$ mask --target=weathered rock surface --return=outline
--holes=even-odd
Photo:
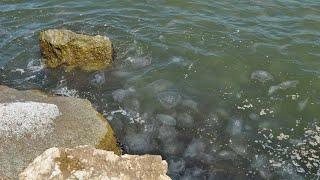
[[[44,58],[45,62],[48,67],[53,68],[57,67],[61,65],[65,65],[69,67],[79,67],[85,70],[96,70],[104,68],[112,65],[113,57],[113,50],[112,43],[107,37],[98,35],[94,36],[84,35],[75,33],[69,30],[57,29],[48,29],[50,30],[40,31],[40,48]]]
[[[75,147],[81,145],[88,145],[95,146],[100,149],[111,150],[120,155],[120,150],[116,142],[112,129],[106,120],[94,109],[89,101],[70,97],[58,97],[45,95],[39,91],[20,91],[3,86],[0,86],[0,172],[5,176],[15,179],[22,170],[36,157],[42,153],[47,149],[53,147]]]
[[[161,156],[155,155],[144,155],[140,156],[136,155],[125,155],[119,156],[110,151],[99,150],[89,146],[80,146],[73,149],[63,148],[51,148],[47,150],[33,161],[18,177],[22,180],[31,180],[54,179],[120,179],[125,180],[134,179],[157,180],[165,180],[170,179],[166,174],[168,168],[166,161],[162,160]]]

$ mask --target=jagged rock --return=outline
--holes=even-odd
[[[19,173],[36,157],[42,153],[46,149],[57,146],[64,147],[75,147],[81,145],[88,145],[95,146],[100,149],[110,150],[120,154],[120,150],[116,142],[113,131],[107,121],[92,107],[91,103],[87,100],[70,97],[49,96],[39,91],[34,90],[28,91],[20,91],[3,86],[0,86],[0,171],[5,176],[16,179]]]
[[[45,60],[46,65],[51,68],[57,67],[61,65],[65,65],[69,67],[79,67],[85,70],[98,70],[112,65],[113,57],[113,50],[112,43],[108,37],[98,35],[94,36],[84,35],[75,33],[69,30],[59,29],[48,29],[50,30],[40,31],[40,48],[42,53]]]
[[[89,146],[80,146],[73,149],[65,148],[51,148],[47,150],[33,161],[18,177],[22,180],[31,180],[54,179],[120,179],[127,180],[131,179],[158,180],[169,180],[170,178],[166,174],[168,168],[166,161],[162,160],[161,156],[155,155],[144,155],[140,156],[136,155],[124,155],[120,156],[116,155],[111,151],[99,150]]]

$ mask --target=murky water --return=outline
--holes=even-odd
[[[162,155],[169,163],[169,175],[176,179],[317,179],[320,175],[320,129],[318,125],[320,116],[320,2],[316,0],[274,0],[270,1],[254,0],[233,1],[229,0],[218,1],[210,0],[176,1],[155,0],[137,1],[110,1],[94,0],[88,1],[52,0],[47,2],[38,0],[0,0],[0,83],[21,89],[37,88],[51,93],[69,96],[76,96],[89,99],[104,116],[108,118],[121,142],[128,153],[137,154],[149,153]],[[81,33],[107,35],[113,40],[117,51],[117,60],[113,69],[89,73],[78,71],[66,72],[62,69],[50,70],[42,67],[38,43],[39,30],[48,28],[67,28]]]

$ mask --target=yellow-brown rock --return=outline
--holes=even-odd
[[[113,56],[113,47],[111,42],[108,37],[99,35],[93,36],[86,35],[80,34],[75,33],[69,30],[59,29],[48,29],[40,32],[40,48],[47,67],[51,68],[55,68],[63,65],[69,68],[78,67],[82,69],[90,71],[93,70],[97,70],[112,66]]]

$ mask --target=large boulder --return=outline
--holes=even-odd
[[[51,148],[47,150],[33,161],[18,177],[22,180],[31,180],[54,179],[117,179],[128,180],[132,179],[151,180],[169,180],[170,178],[166,174],[168,168],[166,161],[162,160],[161,156],[155,155],[144,155],[140,156],[136,155],[125,155],[119,156],[110,151],[99,150],[89,146],[80,146],[73,149],[65,148]]]
[[[0,86],[0,171],[5,176],[15,179],[22,170],[39,155],[48,148],[55,147],[75,147],[81,145],[90,145],[102,149],[113,151],[117,154],[122,154],[118,146],[113,131],[107,121],[92,107],[91,103],[87,100],[69,97],[65,97],[49,96],[39,91],[32,90],[28,91],[20,91],[3,86]]]
[[[43,56],[45,60],[45,64],[50,68],[54,68],[59,66],[64,65],[68,67],[79,67],[85,70],[98,70],[112,65],[113,57],[113,50],[112,43],[108,37],[98,35],[96,36],[92,36],[80,34],[75,33],[69,30],[59,29],[48,29],[40,32],[40,48]]]

